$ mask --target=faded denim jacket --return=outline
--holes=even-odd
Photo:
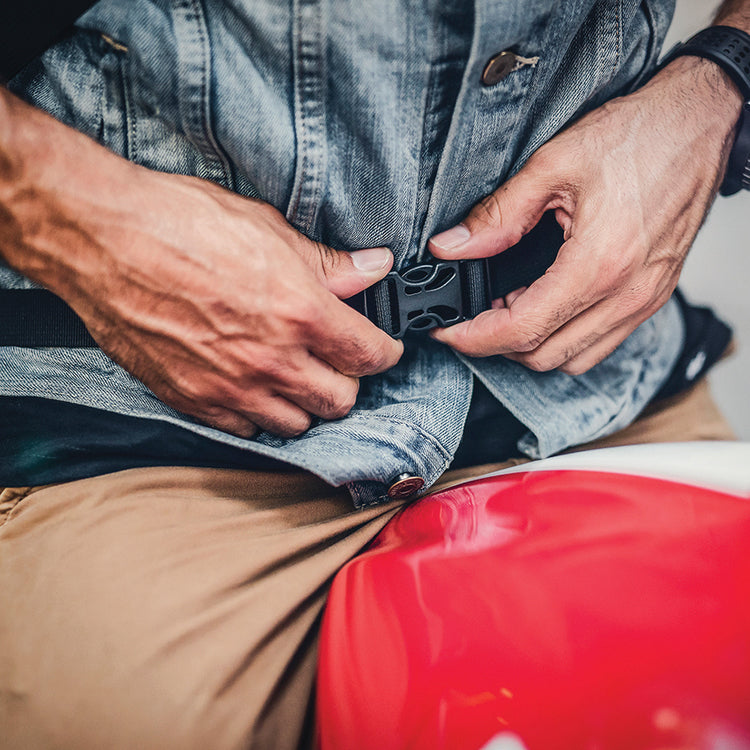
[[[102,0],[78,22],[78,31],[28,67],[11,84],[17,93],[131,160],[156,170],[195,175],[272,204],[303,234],[338,249],[390,246],[400,267],[423,258],[428,237],[459,222],[473,206],[521,167],[530,154],[579,114],[638,84],[654,66],[675,0],[292,0]],[[461,438],[475,375],[528,429],[518,448],[530,457],[544,457],[629,425],[658,390],[678,356],[684,328],[673,301],[642,325],[609,357],[582,376],[534,372],[503,358],[467,359],[432,341],[408,349],[398,365],[382,375],[364,379],[355,408],[345,419],[317,422],[299,438],[285,440],[265,433],[248,441],[202,425],[160,402],[149,390],[98,350],[0,348],[0,395],[36,395],[179,424],[202,435],[297,465],[336,485],[347,484],[358,507],[381,501],[394,477],[403,474],[423,477],[427,488],[446,469]],[[493,86],[482,85],[482,72],[489,58],[506,49],[518,55],[515,69]],[[9,269],[0,267],[0,287],[25,287],[33,284]]]

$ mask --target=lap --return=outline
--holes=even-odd
[[[62,485],[4,493],[5,522],[0,531],[0,695],[0,745],[4,748],[152,748],[297,747],[314,680],[318,623],[329,584],[336,571],[378,532],[397,509],[395,504],[363,512],[353,512],[348,495],[306,475],[277,475],[202,469],[142,469]]]
[[[368,543],[397,511],[399,503],[354,512],[348,494],[305,474],[280,474],[192,468],[136,469],[66,484],[6,491],[0,495],[0,746],[4,748],[144,748],[292,748],[310,734],[306,725],[313,690],[319,622],[330,582],[338,569]],[[731,431],[714,405],[704,382],[688,393],[658,405],[627,430],[586,447],[696,439],[732,439]],[[508,462],[446,473],[442,487],[504,465]]]

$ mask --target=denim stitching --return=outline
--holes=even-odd
[[[321,10],[319,0],[295,0],[293,26],[295,118],[295,126],[297,133],[297,167],[292,195],[287,212],[287,218],[296,228],[310,236],[315,235],[315,225],[320,205],[319,200],[326,157],[323,134],[325,122],[325,107],[323,87],[324,73],[324,58],[321,41],[325,35],[320,32],[321,22]]]
[[[202,166],[206,172],[205,177],[231,189],[233,181],[227,158],[216,141],[210,121],[210,44],[205,25],[205,18],[199,0],[178,0],[175,4],[175,23],[183,22],[182,34],[177,34],[178,44],[179,86],[181,90],[179,100],[181,117],[186,136],[199,150],[206,157]]]

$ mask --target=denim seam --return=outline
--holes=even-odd
[[[438,449],[445,459],[451,459],[451,453],[432,435],[426,432],[419,426],[410,421],[391,417],[377,417],[378,420],[401,426],[406,427],[419,434],[421,438],[425,439]],[[352,420],[365,419],[369,422],[372,419],[372,415],[365,416],[353,415]]]
[[[128,78],[124,66],[124,61],[121,53],[116,53],[113,49],[112,53],[115,57],[117,64],[118,81],[121,91],[125,120],[125,133],[124,154],[125,158],[131,161],[138,161],[137,145],[138,141],[137,119],[134,115],[133,106]]]
[[[357,482],[346,483],[346,487],[352,498],[353,503],[358,510],[362,510],[382,504],[390,499],[386,493],[372,497],[374,499],[365,499],[366,493],[360,491]]]
[[[656,63],[661,46],[662,41],[659,37],[659,30],[651,1],[644,0],[641,4],[649,29],[649,41],[642,70],[640,72],[627,87],[627,92],[631,92],[637,89],[649,78]]]
[[[204,166],[211,180],[231,189],[233,183],[231,170],[226,156],[222,151],[216,139],[211,125],[210,104],[211,51],[204,13],[200,0],[178,0],[175,4],[175,22],[181,20],[184,25],[184,34],[176,34],[179,40],[178,47],[179,87],[181,91],[179,102],[181,121],[187,137],[198,149],[204,157]]]
[[[296,174],[286,217],[296,228],[309,236],[315,236],[315,226],[322,203],[320,196],[323,182],[322,175],[326,162],[325,140],[322,136],[325,123],[325,103],[323,85],[325,64],[320,29],[322,23],[320,3],[316,0],[295,0],[293,27],[294,110],[297,141]]]

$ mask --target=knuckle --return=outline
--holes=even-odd
[[[533,352],[544,342],[545,338],[541,333],[526,329],[522,329],[513,333],[510,338],[509,343],[513,350],[520,353]]]
[[[332,419],[337,419],[342,418],[348,414],[355,405],[358,393],[358,382],[354,380],[351,386],[347,386],[339,392],[331,402],[328,411],[328,415],[320,415]]]
[[[649,288],[641,287],[637,287],[621,297],[620,302],[621,302],[620,309],[623,317],[629,317],[642,314],[657,309],[659,305],[657,291]]]
[[[341,418],[347,415],[353,406],[356,399],[356,392],[353,397],[347,392],[339,391],[335,392],[317,393],[312,394],[312,410],[318,416],[328,420]]]
[[[373,374],[387,368],[390,364],[391,360],[388,354],[388,342],[384,342],[379,337],[376,339],[369,339],[365,341],[360,341],[360,345],[353,350],[350,356],[350,372],[346,374],[357,376]]]
[[[302,434],[308,430],[312,423],[312,418],[309,414],[301,413],[297,416],[293,417],[288,417],[283,420],[278,422],[276,428],[269,430],[283,437],[296,437]]]
[[[470,212],[466,221],[472,223],[476,226],[487,227],[492,227],[502,222],[502,205],[495,191],[485,197],[476,204]]]
[[[320,242],[316,241],[313,244],[322,267],[323,272],[326,277],[330,274],[335,272],[340,267],[342,260],[341,254],[337,251]]]
[[[553,370],[561,364],[561,359],[557,356],[538,351],[533,352],[522,355],[521,360],[526,367],[537,372],[547,372]]]
[[[245,438],[251,438],[257,431],[257,427],[246,418],[234,413],[218,407],[204,409],[199,417],[208,424],[225,432]]]

